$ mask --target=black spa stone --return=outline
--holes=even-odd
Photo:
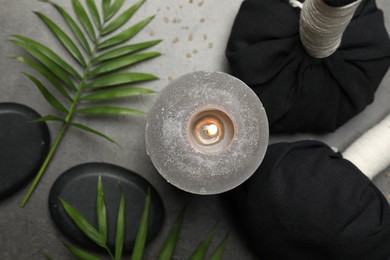
[[[122,191],[124,192],[126,205],[125,216],[126,225],[125,232],[124,252],[128,254],[132,250],[134,243],[139,222],[143,211],[147,188],[150,187],[151,191],[151,200],[149,216],[148,236],[148,243],[157,235],[162,225],[164,218],[164,207],[161,199],[159,195],[149,182],[139,175],[129,170],[115,165],[104,163],[88,163],[73,167],[61,175],[54,183],[49,195],[49,209],[52,218],[59,230],[76,245],[96,251],[102,250],[91,242],[76,226],[64,210],[59,200],[61,198],[77,210],[95,227],[97,227],[96,210],[96,204],[98,177],[101,175],[106,205],[108,228],[108,235],[107,239],[109,248],[114,252],[115,250],[115,235],[117,215]]]
[[[41,116],[37,112],[26,106],[15,103],[0,103],[0,199],[6,197],[19,189],[35,175],[47,154],[50,143],[50,136],[46,123],[33,123],[33,121]]]

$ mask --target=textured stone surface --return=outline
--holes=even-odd
[[[212,245],[212,250],[228,231],[232,231],[225,254],[225,259],[255,259],[240,239],[222,207],[218,196],[198,196],[185,193],[168,184],[156,171],[146,153],[144,137],[145,117],[129,117],[107,118],[100,120],[83,117],[80,121],[110,135],[121,144],[123,150],[105,141],[73,129],[69,130],[33,197],[25,209],[20,209],[18,205],[24,193],[25,189],[0,202],[0,260],[17,260],[42,259],[42,252],[47,252],[56,259],[62,260],[73,259],[67,252],[60,240],[62,237],[50,219],[47,203],[48,193],[55,179],[64,171],[75,165],[92,161],[113,163],[135,171],[150,181],[161,195],[166,209],[166,219],[161,233],[146,249],[146,259],[155,259],[163,241],[181,208],[187,204],[187,212],[180,240],[177,246],[174,259],[182,259],[188,257],[198,242],[217,221],[219,223],[215,240]],[[148,0],[130,23],[157,13],[155,20],[136,36],[135,42],[160,38],[165,40],[153,49],[164,54],[155,60],[137,65],[133,70],[156,73],[162,80],[142,85],[159,91],[172,79],[189,72],[201,70],[227,71],[226,60],[224,56],[227,40],[235,16],[242,1],[236,0],[213,1],[209,0]],[[0,87],[0,102],[17,102],[25,104],[33,108],[43,115],[56,112],[42,98],[34,86],[19,71],[26,71],[37,75],[25,65],[7,58],[25,53],[6,41],[11,34],[22,34],[50,45],[61,55],[65,53],[62,48],[32,12],[40,10],[63,25],[62,21],[50,6],[39,1],[23,0],[14,1],[0,0],[0,73],[2,80]],[[271,143],[286,140],[290,141],[311,138],[319,139],[332,146],[336,146],[342,150],[361,134],[390,112],[390,74],[388,73],[377,91],[375,102],[354,118],[333,133],[324,135],[283,135],[271,137]],[[126,105],[129,101],[132,106],[146,111],[153,104],[154,96],[143,97],[118,101],[118,105]],[[390,2],[386,0],[377,0],[378,5],[384,10],[387,29],[390,30]],[[377,180],[385,194],[390,192],[388,177],[383,175]],[[51,122],[49,126],[52,135],[57,133],[59,125]],[[58,1],[70,11],[71,1]],[[127,1],[125,6],[130,6],[134,1]]]
[[[91,242],[78,228],[64,210],[60,202],[59,198],[63,199],[85,217],[93,226],[97,227],[96,210],[97,185],[99,176],[101,177],[106,207],[107,217],[107,228],[108,232],[107,243],[112,252],[115,252],[115,243],[117,216],[122,191],[124,195],[126,208],[125,213],[125,222],[124,253],[130,253],[133,247],[139,223],[145,204],[145,198],[148,187],[151,189],[151,198],[148,231],[148,242],[155,238],[161,228],[164,218],[164,207],[159,195],[149,182],[137,174],[121,167],[115,165],[104,163],[87,163],[73,167],[65,172],[57,179],[52,188],[49,195],[49,208],[53,221],[62,232],[77,245],[82,246],[98,251],[100,248]]]

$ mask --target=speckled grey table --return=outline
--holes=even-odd
[[[108,162],[128,168],[142,175],[150,181],[161,194],[167,211],[166,223],[159,236],[146,249],[146,259],[154,259],[176,216],[183,205],[187,205],[187,213],[182,232],[181,239],[176,249],[175,259],[185,259],[208,230],[218,222],[218,228],[215,242],[221,239],[228,230],[233,230],[225,255],[225,259],[254,259],[234,230],[217,196],[197,196],[181,192],[164,181],[156,171],[145,152],[144,131],[145,117],[119,117],[100,120],[85,118],[81,121],[108,134],[122,144],[123,150],[105,141],[72,129],[68,131],[55,157],[27,207],[21,210],[18,205],[26,189],[0,202],[0,260],[17,259],[43,259],[42,252],[46,252],[56,259],[71,259],[61,242],[61,236],[53,225],[48,212],[47,198],[51,185],[60,174],[69,168],[78,164],[88,162]],[[137,36],[137,41],[159,38],[165,41],[155,48],[164,55],[153,61],[138,65],[133,69],[157,74],[161,80],[144,85],[159,91],[171,80],[183,74],[198,70],[227,71],[227,62],[224,56],[225,47],[232,23],[242,0],[164,0],[148,0],[136,15],[133,21],[157,13],[156,19]],[[19,71],[31,71],[25,66],[7,57],[19,55],[24,52],[6,41],[11,34],[22,34],[50,45],[61,54],[65,53],[31,11],[40,10],[62,24],[55,11],[48,5],[35,0],[0,0],[0,73],[2,81],[0,88],[0,102],[14,101],[28,105],[43,115],[53,113],[52,109],[41,97],[32,84]],[[294,135],[272,136],[271,143],[284,140],[292,141],[307,138],[319,139],[342,150],[362,133],[390,112],[390,72],[377,90],[375,102],[357,116],[333,133],[324,135]],[[155,95],[118,102],[130,102],[133,107],[147,111],[153,103]],[[374,180],[385,195],[390,193],[390,168]],[[384,10],[387,29],[390,30],[390,2],[386,0],[377,0],[378,5]],[[53,137],[58,128],[58,124],[48,124]],[[69,1],[60,1],[65,7],[71,7]],[[128,1],[128,6],[135,1]]]

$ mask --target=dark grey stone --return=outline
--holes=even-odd
[[[37,112],[26,106],[15,103],[0,103],[0,199],[6,197],[24,186],[30,179],[34,177],[43,161],[48,151],[50,143],[50,135],[46,123],[36,123],[32,122],[41,116]]]

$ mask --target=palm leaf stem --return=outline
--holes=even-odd
[[[44,161],[29,188],[27,192],[23,198],[20,204],[21,207],[24,207],[28,201],[30,197],[34,191],[42,176],[44,172],[51,160],[61,140],[68,125],[65,123],[63,123],[52,146],[51,147]]]
[[[34,191],[46,169],[48,166],[64,135],[65,131],[70,124],[69,123],[71,120],[78,103],[79,99],[85,83],[88,77],[88,73],[90,72],[91,62],[94,58],[99,40],[101,36],[99,30],[99,34],[94,44],[94,48],[91,54],[88,58],[89,58],[87,65],[85,69],[81,80],[78,86],[70,107],[64,121],[63,122],[61,127],[58,132],[55,140],[38,172],[34,178],[27,192],[24,196],[20,204],[21,207],[24,207],[27,203]],[[112,253],[106,248],[110,255]]]

